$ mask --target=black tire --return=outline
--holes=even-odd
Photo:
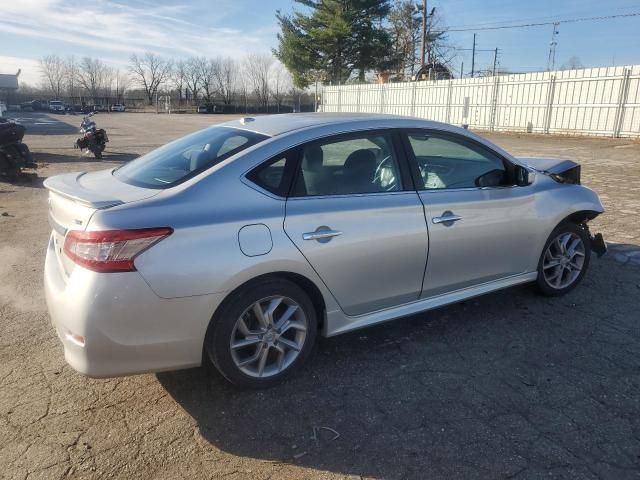
[[[95,149],[94,152],[93,152],[96,159],[102,159],[102,152],[99,148],[99,147]]]
[[[204,361],[209,361],[228,381],[241,388],[267,388],[279,383],[293,375],[305,362],[311,354],[315,345],[318,327],[317,314],[314,306],[308,295],[296,284],[287,280],[278,278],[273,278],[249,284],[230,295],[223,303],[212,320],[208,330],[205,342]],[[279,372],[264,378],[260,378],[246,374],[236,365],[231,352],[231,341],[237,321],[251,306],[263,299],[276,296],[286,297],[293,301],[301,308],[307,323],[306,333],[302,347],[292,363]]]
[[[547,240],[540,256],[537,269],[538,275],[536,282],[536,291],[542,295],[551,297],[565,295],[574,289],[583,279],[589,267],[591,252],[591,242],[589,234],[585,227],[569,222],[563,222],[554,229]],[[568,285],[561,288],[554,286],[550,282],[545,276],[543,269],[543,265],[547,251],[552,243],[559,237],[567,233],[577,235],[584,245],[584,256],[580,271],[576,278]]]

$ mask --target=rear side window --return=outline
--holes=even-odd
[[[126,183],[146,188],[167,188],[178,184],[190,178],[253,145],[269,137],[257,133],[226,127],[211,127],[168,144],[124,165],[112,173],[115,177]]]
[[[247,176],[249,180],[265,190],[282,197],[286,197],[290,187],[293,174],[293,166],[296,160],[297,150],[287,152],[265,162],[250,172]]]

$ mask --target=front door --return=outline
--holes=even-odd
[[[429,258],[425,274],[422,297],[429,297],[522,273],[530,266],[537,235],[535,200],[531,187],[513,186],[512,166],[495,152],[462,136],[426,131],[407,133],[408,144],[414,155],[410,160],[418,178],[419,195],[424,205],[430,240]]]
[[[316,271],[347,315],[358,315],[417,300],[421,290],[428,248],[428,238],[422,204],[416,192],[410,189],[401,179],[401,167],[392,135],[387,133],[362,133],[326,139],[306,145],[302,148],[300,164],[292,194],[287,201],[284,226],[286,233]]]

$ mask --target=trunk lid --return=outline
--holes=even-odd
[[[48,220],[54,232],[55,250],[60,264],[67,276],[73,268],[73,263],[64,255],[62,250],[66,233],[70,230],[85,230],[93,214],[100,209],[107,209],[115,206],[145,199],[158,194],[161,190],[143,188],[126,184],[116,179],[112,174],[112,169],[94,172],[75,172],[51,177],[45,180],[44,185],[49,191],[49,197]]]

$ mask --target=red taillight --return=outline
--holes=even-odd
[[[69,258],[77,264],[95,272],[118,272],[135,271],[134,259],[141,253],[172,233],[173,229],[166,227],[161,228],[152,228],[129,230],[92,231],[88,232],[71,230],[66,234],[64,245],[64,251]]]

